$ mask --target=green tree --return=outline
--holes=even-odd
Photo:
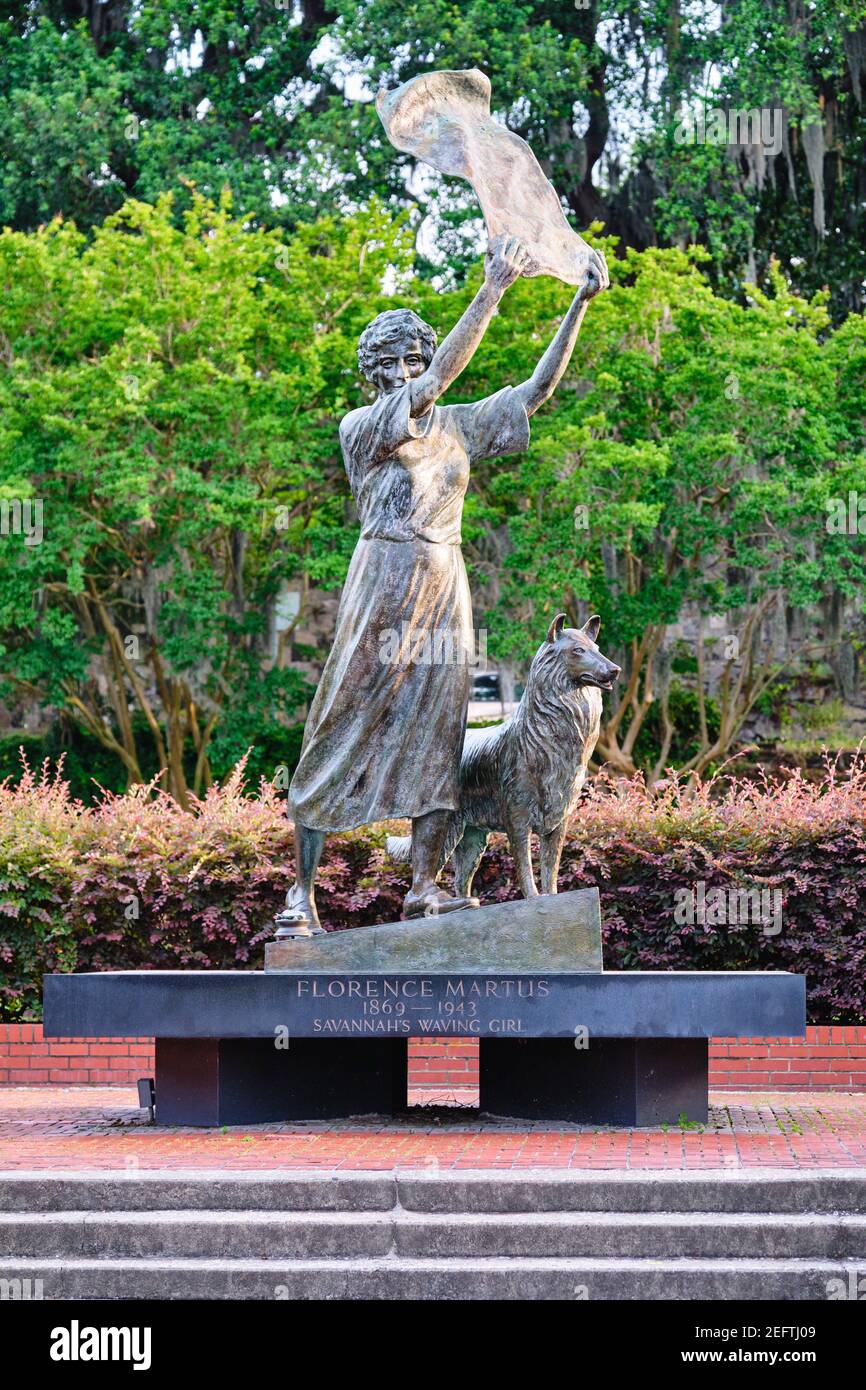
[[[9,525],[0,537],[0,674],[7,688],[64,711],[120,760],[132,782],[165,767],[164,783],[182,802],[263,731],[283,728],[306,693],[288,652],[272,652],[268,618],[284,580],[332,589],[341,585],[357,533],[336,434],[339,418],[363,399],[354,356],[360,329],[384,306],[410,301],[443,334],[465,307],[479,273],[446,294],[413,274],[412,228],[376,203],[352,217],[324,218],[285,237],[196,197],[179,221],[167,196],[153,206],[131,200],[88,239],[67,222],[0,236],[0,507],[42,502],[45,534],[35,546]],[[598,231],[613,268],[613,286],[592,303],[571,367],[551,404],[535,417],[529,454],[476,466],[465,512],[464,538],[477,614],[493,657],[523,673],[555,610],[604,615],[603,647],[623,657],[622,692],[607,710],[598,753],[623,772],[647,758],[645,729],[658,730],[653,762],[660,772],[674,746],[674,716],[689,703],[670,691],[676,627],[686,613],[700,614],[690,686],[698,730],[684,766],[700,770],[722,759],[781,664],[758,639],[769,618],[798,608],[821,616],[836,594],[860,600],[866,575],[861,536],[827,524],[832,500],[866,495],[866,323],[854,314],[833,331],[824,292],[804,301],[777,266],[743,306],[717,294],[702,273],[706,252],[652,249],[618,258]],[[453,398],[474,399],[529,375],[569,300],[568,287],[543,277],[514,285]]]
[[[532,146],[580,229],[596,219],[626,247],[702,244],[710,250],[709,274],[723,294],[744,297],[746,283],[768,275],[770,262],[779,258],[802,295],[830,285],[834,318],[863,308],[866,253],[863,188],[866,68],[866,2],[855,0],[840,9],[837,0],[723,0],[716,6],[690,6],[675,0],[595,0],[577,7],[572,0],[413,0],[342,0],[335,33],[341,62],[362,62],[370,87],[402,81],[429,69],[479,66],[492,78],[494,109]],[[688,143],[680,139],[684,109],[703,113],[763,110],[777,113],[768,148],[749,144],[750,126],[727,120],[718,145],[712,131]],[[451,185],[434,182],[427,198],[444,230],[442,249],[462,269],[473,252],[448,235],[449,223],[469,219],[468,242],[475,240],[473,210]]]
[[[332,106],[346,111],[341,91],[310,58],[336,18],[336,9],[320,0],[140,0],[9,0],[0,19],[0,47],[4,58],[0,83],[0,222],[28,231],[58,214],[74,217],[82,229],[98,224],[130,195],[152,202],[164,191],[175,191],[181,209],[189,205],[192,188],[215,201],[228,186],[238,207],[272,224],[315,219],[329,183],[349,177],[357,161],[347,158],[346,133],[332,121]]]
[[[359,330],[382,304],[383,275],[412,254],[405,230],[374,207],[360,218],[302,228],[289,243],[197,198],[178,227],[167,196],[154,206],[130,201],[87,241],[71,224],[57,220],[31,236],[8,231],[0,237],[0,458],[0,502],[7,505],[0,584],[0,670],[9,687],[64,710],[122,761],[131,782],[142,778],[141,715],[168,787],[183,802],[187,797],[189,749],[194,749],[193,788],[209,784],[211,740],[242,753],[241,740],[270,722],[285,722],[308,689],[297,670],[283,660],[270,662],[268,618],[281,581],[293,574],[332,587],[341,582],[352,543],[336,424],[355,396],[354,347]],[[42,543],[29,544],[10,509],[29,499],[43,508]]]
[[[709,275],[723,294],[744,300],[746,283],[766,277],[775,256],[804,297],[829,284],[834,322],[863,307],[866,254],[863,188],[866,68],[866,0],[723,0],[717,5],[686,5],[674,0],[380,0],[73,0],[9,0],[0,19],[0,223],[31,231],[60,212],[84,229],[98,225],[130,195],[149,202],[172,190],[177,213],[188,207],[193,188],[216,201],[228,186],[236,208],[263,225],[290,228],[328,213],[354,211],[374,195],[413,210],[415,227],[431,213],[436,236],[422,241],[437,269],[458,282],[476,257],[478,218],[462,182],[437,178],[408,181],[413,162],[388,145],[374,110],[375,91],[434,68],[480,67],[492,77],[494,111],[530,142],[579,229],[596,220],[625,247],[702,244],[710,250]],[[685,109],[779,111],[782,145],[767,152],[754,143],[683,143],[678,137]]]
[[[668,706],[672,628],[690,606],[702,616],[695,652],[700,739],[685,767],[700,771],[724,758],[759,697],[778,674],[781,665],[758,639],[771,614],[797,608],[819,612],[831,594],[863,595],[866,562],[859,535],[828,530],[828,499],[866,494],[866,323],[854,315],[833,335],[824,292],[807,302],[794,293],[778,266],[771,267],[769,293],[754,289],[745,308],[715,294],[700,270],[707,253],[649,249],[612,262],[614,283],[589,309],[573,363],[552,404],[533,420],[533,443],[526,457],[477,467],[468,513],[468,540],[490,653],[524,670],[556,608],[565,607],[574,622],[589,608],[604,616],[603,646],[622,655],[625,675],[602,729],[598,753],[620,771],[634,771],[636,743],[655,700],[660,702],[661,739],[654,771],[663,771],[675,731]],[[509,293],[498,321],[458,388],[468,396],[526,376],[568,301],[568,290],[550,280],[520,282]],[[714,681],[712,716],[706,705],[710,656],[721,669]]]

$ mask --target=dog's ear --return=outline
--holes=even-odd
[[[548,643],[555,643],[561,636],[564,623],[566,619],[566,614],[558,613],[552,622],[548,630],[547,639]]]
[[[591,641],[595,642],[599,633],[601,620],[599,615],[592,615],[586,622],[581,630],[588,636]]]

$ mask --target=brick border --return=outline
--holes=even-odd
[[[765,1090],[866,1091],[866,1026],[809,1026],[805,1040],[778,1038],[712,1038],[709,1045],[709,1082],[713,1090],[760,1091]],[[146,1038],[44,1039],[40,1024],[0,1024],[0,1085],[130,1085],[142,1077],[154,1074],[154,1040]],[[478,1090],[478,1041],[469,1037],[448,1039],[413,1038],[409,1040],[409,1078],[412,1089]]]
[[[781,1090],[866,1091],[866,1027],[845,1025],[807,1027],[805,1040],[781,1038],[715,1038],[710,1040],[709,1059],[710,1087],[719,1090]]]
[[[67,1084],[131,1085],[141,1077],[154,1074],[154,1045],[152,1039],[134,1037],[94,1039],[72,1038],[44,1039],[42,1024],[0,1024],[0,1084],[29,1086]]]
[[[478,1045],[474,1038],[413,1038],[409,1040],[408,1057],[409,1086],[413,1088],[477,1089],[479,1084]]]

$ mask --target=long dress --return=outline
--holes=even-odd
[[[335,636],[306,723],[301,755],[290,789],[290,813],[301,825],[334,832],[389,818],[421,816],[433,810],[457,808],[459,767],[471,684],[474,649],[471,601],[461,546],[461,516],[472,461],[525,451],[529,441],[528,417],[518,395],[510,386],[474,404],[432,407],[425,417],[412,419],[408,384],[347,415],[339,428],[344,460],[361,523],[361,534],[351,562],[338,613]]]

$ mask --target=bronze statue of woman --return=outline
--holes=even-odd
[[[484,282],[463,316],[437,349],[435,332],[410,309],[382,312],[362,333],[357,350],[361,372],[379,390],[376,402],[347,414],[340,427],[341,448],[362,527],[339,607],[333,645],[309,712],[300,759],[290,788],[289,811],[295,822],[296,879],[277,922],[280,936],[320,930],[315,901],[315,877],[327,834],[386,819],[409,817],[412,822],[412,886],[404,901],[403,917],[431,915],[478,904],[476,899],[449,897],[435,882],[449,811],[456,807],[459,769],[471,683],[474,646],[471,601],[461,547],[461,515],[472,462],[525,451],[529,441],[529,417],[552,395],[570,360],[588,300],[609,282],[603,257],[593,252],[589,270],[549,347],[528,380],[469,405],[439,406],[437,402],[471,360],[507,288],[517,280],[530,257],[518,239],[500,235],[487,250]]]

